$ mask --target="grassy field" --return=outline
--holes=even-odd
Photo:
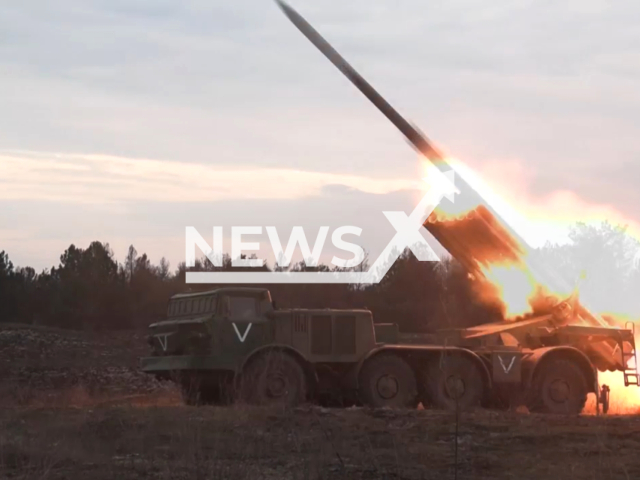
[[[426,410],[398,411],[357,409],[329,410],[306,406],[291,411],[251,408],[241,406],[192,408],[183,406],[179,394],[172,385],[160,385],[138,371],[137,360],[147,352],[143,334],[132,332],[92,334],[44,328],[4,325],[0,327],[0,479],[93,479],[116,480],[141,479],[432,479],[640,479],[640,415],[596,417],[592,400],[587,415],[576,417],[553,417],[484,411],[463,414],[456,429],[456,415]],[[637,392],[612,388],[612,412],[637,412]]]
[[[640,416],[610,416],[550,417],[516,413],[474,412],[460,415],[457,436],[455,415],[427,410],[401,411],[355,409],[331,410],[314,407],[301,407],[291,411],[242,407],[184,407],[175,399],[133,397],[116,404],[105,404],[75,408],[5,408],[0,413],[0,474],[1,478],[44,479],[324,479],[390,478],[395,479],[640,479]]]

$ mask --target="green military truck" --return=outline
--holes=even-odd
[[[502,407],[523,401],[531,411],[554,413],[581,413],[590,392],[595,393],[606,411],[608,402],[607,387],[599,388],[598,371],[622,371],[625,385],[638,385],[633,324],[617,329],[588,311],[575,295],[564,300],[555,297],[538,315],[516,321],[504,321],[472,328],[440,331],[432,335],[400,335],[396,324],[375,324],[370,310],[274,309],[268,289],[229,287],[198,293],[176,295],[170,300],[166,320],[151,325],[149,339],[153,354],[140,360],[143,371],[180,383],[187,404],[222,403],[238,400],[260,404],[279,402],[291,405],[304,401],[355,403],[378,407],[414,407],[419,403],[438,408],[466,408],[485,405]],[[528,265],[524,241],[459,174],[455,176],[458,200],[476,208],[467,215],[447,222],[431,216],[424,226],[452,256],[458,260],[476,280],[483,281],[483,268],[490,264],[522,263],[555,292],[568,291],[558,283],[557,275],[543,265]],[[387,102],[292,8],[278,0],[287,17],[399,130],[413,146],[444,173],[455,170],[425,136],[420,133]]]
[[[629,329],[571,324],[570,305],[564,302],[551,313],[516,322],[504,322],[457,330],[444,330],[432,335],[400,335],[396,324],[375,324],[369,310],[299,309],[275,309],[268,289],[258,288],[226,287],[204,292],[174,295],[169,302],[167,319],[150,325],[149,343],[153,354],[141,360],[142,370],[159,378],[173,380],[181,386],[186,404],[220,404],[237,401],[261,405],[275,403],[294,405],[305,401],[377,407],[414,408],[420,403],[428,407],[447,409],[513,405],[513,393],[519,392],[530,410],[551,413],[580,413],[589,392],[599,393],[597,370],[619,370],[625,372],[626,383],[637,383],[637,375],[628,368],[628,359],[635,355],[633,331]]]

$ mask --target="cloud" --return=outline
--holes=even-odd
[[[308,223],[330,218],[361,199],[366,205],[347,209],[359,222],[371,202],[369,229],[384,228],[376,217],[398,190],[410,189],[421,177],[420,162],[398,132],[290,25],[273,2],[169,1],[62,0],[51,6],[30,0],[0,6],[0,148],[3,152],[0,191],[2,228],[15,233],[1,238],[24,265],[31,258],[57,258],[60,246],[86,238],[149,243],[159,256],[163,242],[151,238],[182,238],[183,219],[197,203],[199,212],[224,218],[227,211],[260,225],[269,205],[292,223],[304,213]],[[558,2],[454,0],[424,3],[412,0],[392,5],[382,1],[300,1],[291,2],[392,104],[454,156],[462,159],[496,189],[527,215],[551,215],[562,210],[567,218],[591,215],[624,220],[640,220],[639,170],[640,130],[637,55],[640,45],[634,22],[640,8],[635,2],[594,0]]]
[[[135,159],[102,155],[85,155],[29,153],[0,153],[0,183],[4,186],[0,192],[0,200],[46,200],[85,203],[100,203],[122,201],[194,202],[246,199],[288,199],[292,200],[325,192],[327,187],[381,194],[399,190],[421,188],[420,182],[401,178],[389,178],[383,179],[336,173],[327,173],[288,169],[235,167],[146,159]]]

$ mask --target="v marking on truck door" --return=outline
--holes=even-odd
[[[245,340],[248,334],[250,329],[251,329],[252,323],[248,324],[245,331],[243,335],[241,335],[235,323],[232,323],[233,327],[240,342],[244,343]]]

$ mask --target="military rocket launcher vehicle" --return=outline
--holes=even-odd
[[[512,264],[528,271],[535,280],[540,292],[575,292],[566,299],[551,295],[545,296],[547,312],[563,310],[563,323],[572,324],[575,330],[581,326],[613,328],[607,321],[591,312],[580,301],[575,291],[558,272],[551,267],[531,258],[529,254],[531,249],[527,243],[465,179],[463,175],[433,144],[429,139],[411,124],[395,109],[296,11],[281,0],[276,0],[283,12],[300,31],[334,66],[338,68],[365,97],[399,130],[416,150],[442,172],[453,171],[458,194],[455,201],[468,207],[468,212],[462,216],[454,217],[440,216],[437,209],[429,216],[424,226],[442,246],[474,276],[481,281],[486,279],[482,269],[492,264]],[[634,344],[629,344],[619,351],[615,343],[600,342],[596,347],[604,358],[615,357],[620,353],[620,359],[614,362],[624,373],[625,385],[638,384],[635,349]],[[633,323],[627,322],[625,330],[632,333],[624,335],[633,339]],[[518,324],[510,327],[518,329]]]
[[[187,404],[220,403],[243,400],[249,403],[293,405],[304,401],[337,402],[344,405],[361,404],[377,407],[412,408],[421,403],[428,408],[513,407],[522,402],[533,412],[578,414],[584,409],[588,393],[594,393],[605,411],[608,405],[608,387],[598,385],[598,371],[622,371],[625,385],[638,385],[633,324],[623,328],[611,326],[584,307],[576,295],[551,299],[544,312],[514,321],[504,321],[470,328],[442,330],[432,335],[399,334],[397,324],[376,324],[369,310],[298,309],[276,310],[268,289],[225,287],[204,292],[175,295],[169,302],[166,319],[150,325],[148,340],[152,353],[141,360],[142,370],[157,377],[171,379],[180,384]],[[566,291],[561,277],[545,266],[533,263],[527,253],[527,244],[464,179],[457,171],[454,184],[459,193],[455,199],[473,207],[465,218],[430,216],[423,226],[476,278],[482,279],[485,266],[494,262],[514,262],[529,270],[541,285],[553,291]],[[412,126],[323,39],[298,13],[281,1],[277,2],[294,25],[385,115],[423,156],[445,173],[455,169],[421,132]]]

